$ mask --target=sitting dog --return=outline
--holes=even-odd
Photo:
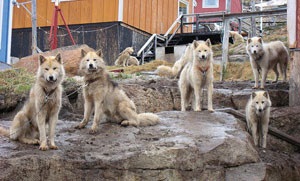
[[[91,133],[95,133],[98,128],[99,121],[105,118],[109,121],[119,123],[124,126],[148,126],[158,124],[160,121],[158,116],[152,113],[145,113],[137,114],[135,104],[127,96],[124,91],[119,88],[118,85],[111,80],[107,71],[105,68],[105,64],[102,55],[102,51],[100,50],[96,52],[86,52],[82,49],[82,59],[80,63],[80,71],[84,76],[84,81],[86,86],[83,88],[84,102],[84,118],[81,122],[76,128],[84,128],[87,124],[91,116],[92,112],[94,112],[94,117],[92,126]]]
[[[115,62],[115,65],[118,66],[124,66],[122,67],[128,66],[127,60],[129,59],[131,54],[134,52],[133,47],[127,47],[126,49],[121,52]]]
[[[39,66],[37,74],[37,79],[34,85],[30,90],[29,99],[25,104],[21,110],[17,113],[13,120],[11,125],[10,130],[5,130],[4,128],[0,128],[0,134],[5,135],[9,137],[13,140],[17,140],[23,143],[30,144],[40,144],[39,150],[47,150],[48,148],[46,133],[46,124],[48,124],[49,128],[50,149],[58,149],[54,142],[55,130],[59,112],[61,107],[62,95],[62,88],[61,84],[63,80],[65,73],[60,54],[58,54],[55,56],[45,57],[41,55],[39,57]]]

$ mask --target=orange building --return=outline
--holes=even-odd
[[[97,23],[108,22],[114,22],[119,21],[127,24],[144,31],[150,33],[164,34],[181,13],[187,14],[189,13],[193,13],[194,9],[194,0],[81,0],[67,1],[61,0],[59,5],[66,20],[67,24],[72,25]],[[37,0],[37,25],[40,27],[51,26],[52,16],[54,8],[54,0]],[[14,29],[31,27],[31,16],[24,8],[15,6],[13,12],[13,27]],[[31,4],[24,5],[30,10],[31,8]],[[28,0],[18,0],[19,4]],[[60,18],[59,19],[59,24],[63,24]]]

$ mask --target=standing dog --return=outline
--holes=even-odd
[[[212,53],[210,38],[205,41],[201,41],[199,42],[194,40],[191,46],[193,50],[193,60],[188,62],[183,69],[180,75],[179,84],[178,82],[181,95],[181,111],[186,111],[187,106],[190,102],[190,97],[192,93],[194,93],[195,99],[194,107],[194,111],[201,111],[202,93],[204,88],[207,87],[208,103],[208,111],[213,112],[212,100],[213,86],[213,51]]]
[[[105,68],[105,64],[102,58],[102,54],[101,50],[94,52],[86,52],[82,49],[82,59],[80,65],[80,72],[82,72],[84,76],[84,81],[86,86],[84,87],[83,92],[85,102],[84,103],[84,118],[80,124],[75,128],[84,128],[87,124],[94,109],[94,118],[91,130],[91,134],[92,133],[96,132],[98,127],[99,122],[105,115],[108,121],[119,123],[125,126],[129,125],[136,126],[147,126],[154,125],[159,123],[159,118],[156,114],[148,113],[137,114],[135,105],[118,86],[117,84],[111,81],[108,73]]]
[[[129,59],[131,54],[134,52],[133,47],[128,47],[120,53],[118,58],[116,59],[115,64],[117,66],[124,66],[122,67],[128,66],[127,60]]]
[[[271,102],[268,93],[265,91],[259,91],[252,93],[252,94],[246,106],[246,116],[247,124],[249,131],[251,131],[255,146],[259,145],[264,148],[266,148],[266,141],[268,130]]]
[[[46,124],[50,125],[49,126],[49,131],[50,149],[58,149],[54,142],[55,130],[59,112],[61,107],[62,92],[62,88],[61,84],[63,80],[65,73],[62,62],[60,53],[55,56],[45,57],[41,55],[39,57],[39,66],[37,74],[37,79],[34,85],[31,89],[28,102],[24,106],[16,115],[13,120],[11,125],[10,130],[0,129],[1,134],[3,134],[9,137],[13,140],[17,140],[23,143],[30,144],[40,144],[39,150],[47,150],[48,148],[47,140],[46,135]]]
[[[178,60],[174,63],[173,67],[165,66],[166,65],[161,65],[157,67],[157,71],[158,75],[165,76],[170,78],[174,78],[179,77],[180,74],[183,68],[188,62],[193,60],[193,51],[192,44],[189,44],[186,48],[184,53],[179,60]]]
[[[287,48],[284,45],[281,41],[276,41],[268,43],[263,43],[263,40],[259,37],[252,37],[254,38],[249,38],[247,41],[247,47],[246,47],[248,55],[250,56],[250,60],[251,66],[254,74],[255,82],[255,86],[252,88],[258,88],[259,71],[260,72],[261,70],[262,77],[261,84],[261,88],[264,89],[268,71],[271,69],[273,69],[276,75],[274,82],[277,82],[279,77],[279,73],[277,69],[277,64],[280,68],[280,70],[283,76],[283,80],[286,81],[287,75],[287,67],[289,56]]]

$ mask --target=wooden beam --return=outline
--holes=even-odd
[[[300,148],[300,141],[297,139],[277,129],[270,126],[268,128],[268,134],[269,134],[285,141],[291,144]],[[223,109],[218,109],[217,111],[225,112],[233,115],[243,121],[246,122],[246,118],[245,114],[242,113],[238,111],[231,108],[227,108]]]

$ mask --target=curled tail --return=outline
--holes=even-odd
[[[173,76],[174,78],[173,72],[171,67],[163,65],[161,65],[157,67],[157,72],[159,76],[172,78]]]
[[[152,113],[142,113],[137,115],[137,119],[139,124],[138,126],[150,126],[158,124],[160,121],[159,117],[156,115]]]
[[[11,136],[10,135],[10,134],[9,130],[6,129],[2,127],[0,127],[0,135],[7,137]]]

